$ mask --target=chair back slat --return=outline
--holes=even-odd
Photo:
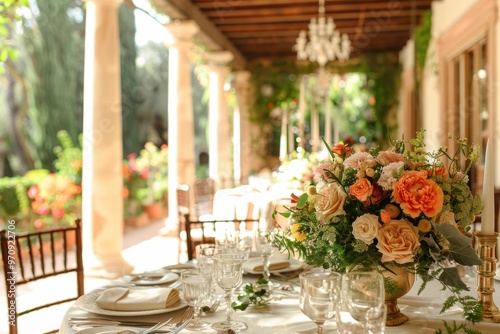
[[[41,309],[75,300],[84,294],[84,274],[82,254],[82,245],[81,220],[77,219],[74,227],[55,228],[33,232],[20,232],[15,235],[15,241],[7,239],[7,230],[0,231],[0,237],[5,283],[7,290],[7,305],[16,305],[14,312],[14,322],[9,322],[9,334],[18,334],[17,323],[18,317]],[[63,299],[55,297],[56,300],[45,300],[45,302],[28,309],[19,310],[12,293],[8,294],[8,289],[12,287],[12,283],[7,280],[11,275],[8,263],[8,249],[16,253],[16,270],[18,276],[14,282],[15,286],[23,285],[36,280],[47,279],[60,275],[71,273],[76,276],[76,292],[69,299],[66,294]],[[75,263],[71,263],[68,253],[68,240],[70,233],[75,236]],[[62,243],[60,256],[58,251]],[[48,243],[48,247],[44,247],[44,243]],[[16,293],[21,291],[15,287]],[[53,288],[59,288],[55,284]],[[12,309],[9,314],[12,315]]]

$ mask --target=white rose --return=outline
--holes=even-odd
[[[450,211],[445,211],[436,218],[436,223],[446,223],[457,226],[456,225],[456,222],[454,217],[454,213]]]
[[[323,222],[330,220],[333,216],[345,214],[344,207],[345,200],[347,196],[345,192],[335,183],[327,183],[318,190],[318,194],[316,196],[316,200],[315,204],[316,214],[318,221]]]
[[[380,229],[380,224],[378,220],[378,216],[371,214],[366,214],[359,217],[354,221],[353,225],[353,234],[356,239],[361,240],[367,244],[372,244],[374,239],[378,235],[379,227]]]

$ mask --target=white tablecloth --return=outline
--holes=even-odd
[[[408,322],[400,326],[386,328],[386,333],[410,334],[433,333],[439,328],[444,329],[442,321],[446,320],[450,325],[454,319],[460,324],[462,317],[461,309],[456,308],[443,314],[439,314],[443,302],[449,294],[439,290],[437,284],[430,283],[420,296],[416,295],[421,283],[417,280],[412,290],[399,300],[398,304],[403,312],[411,318]],[[244,333],[251,334],[277,334],[314,333],[315,324],[300,311],[298,304],[298,297],[285,295],[278,301],[274,301],[267,307],[259,309],[250,308],[245,311],[237,311],[233,318],[246,322],[250,328]],[[75,316],[85,317],[96,316],[80,309],[75,305],[69,309],[64,318],[61,328],[61,333],[68,334],[76,333],[68,324],[68,318]],[[174,322],[181,317],[183,310],[179,310],[172,313],[139,317],[141,319],[118,317],[114,319],[148,321],[161,321],[172,316]],[[470,327],[479,330],[485,334],[500,333],[500,323],[494,323],[486,321],[482,322]],[[212,323],[224,319],[225,304],[222,304],[216,313],[209,314],[202,319]],[[334,321],[329,321],[325,327],[325,333],[336,333]],[[500,282],[496,282],[496,288],[497,292],[494,296],[496,305],[500,305]],[[475,278],[467,283],[472,287],[470,294],[476,297],[475,286]],[[250,276],[245,279],[253,282],[257,276]],[[201,333],[216,333],[212,329],[207,329]],[[180,333],[199,333],[185,329]]]

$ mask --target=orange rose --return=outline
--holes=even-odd
[[[423,212],[426,216],[431,217],[437,214],[442,210],[444,198],[444,195],[442,190],[437,183],[431,180],[427,179],[427,171],[407,171],[393,186],[394,192],[393,194],[395,202],[399,203],[403,212],[414,218],[418,217]]]
[[[321,189],[318,189],[318,195],[316,195],[315,210],[316,208],[316,216],[319,221],[322,222],[330,220],[333,216],[345,214],[344,207],[345,200],[347,196],[340,186],[335,183],[329,183],[324,185]]]
[[[355,197],[360,201],[362,202],[366,202],[370,196],[371,196],[373,191],[373,187],[369,180],[365,178],[357,180],[350,188],[349,191],[350,195],[354,196]]]
[[[418,229],[406,220],[392,220],[392,221],[382,226],[378,232],[378,242],[376,246],[381,253],[383,254],[381,260],[383,262],[395,261],[397,263],[402,264],[409,263],[414,261],[414,254],[420,245],[418,233]]]

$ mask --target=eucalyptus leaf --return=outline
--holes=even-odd
[[[450,268],[444,268],[440,276],[439,275],[439,280],[448,286],[457,288],[462,290],[466,290],[468,291],[469,289],[465,283],[461,280],[458,270],[455,266]]]
[[[306,204],[308,199],[308,195],[307,193],[303,193],[299,198],[297,202],[297,207],[298,209],[302,209]]]
[[[449,247],[450,254],[453,260],[460,264],[467,266],[477,265],[481,265],[482,263],[475,251],[470,244],[470,238],[467,237],[461,234],[455,226],[446,223],[442,223],[437,225],[437,229],[441,232],[444,237],[449,243]]]

